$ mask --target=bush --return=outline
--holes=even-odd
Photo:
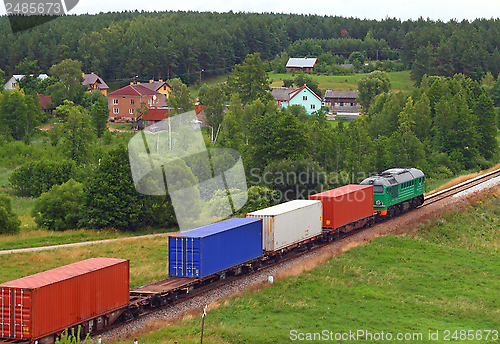
[[[81,209],[84,202],[83,185],[71,179],[61,185],[54,185],[49,191],[44,193],[36,200],[31,214],[34,218],[38,226],[57,231],[62,231],[77,228],[80,220]]]
[[[13,172],[9,179],[9,181],[15,191],[22,196],[26,196],[39,197],[42,193],[47,192],[55,185],[59,185],[66,182],[71,178],[78,179],[81,172],[74,161],[70,160],[54,161],[42,160],[40,161],[30,162],[21,166]]]
[[[12,211],[11,198],[7,196],[0,194],[0,234],[11,234],[16,233],[20,231],[20,226],[21,222],[15,213]]]
[[[147,196],[138,193],[135,188],[129,163],[128,153],[125,147],[121,146],[104,155],[98,168],[93,176],[85,183],[84,190],[85,197],[83,214],[80,225],[84,227],[96,229],[107,228],[115,228],[119,230],[138,230],[150,226],[159,226],[163,227],[172,225],[175,220],[172,204],[169,195],[159,196]],[[190,171],[184,163],[184,168],[169,165],[165,166],[166,173],[174,173],[185,174],[186,170]],[[196,180],[191,173],[191,182]],[[186,207],[196,205],[185,203]],[[148,178],[144,178],[146,184]]]

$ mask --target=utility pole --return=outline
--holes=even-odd
[[[199,81],[201,85],[201,75],[203,71],[204,73],[204,69],[203,69],[199,71],[200,76],[199,74]]]

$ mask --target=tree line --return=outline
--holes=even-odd
[[[411,68],[414,80],[418,83],[424,74],[431,75],[450,76],[460,73],[477,80],[489,72],[496,76],[500,73],[499,42],[500,23],[495,19],[456,22],[452,20],[446,23],[422,19],[405,21],[389,18],[379,21],[327,16],[264,13],[158,12],[137,12],[130,12],[64,16],[29,30],[11,34],[7,16],[0,18],[0,68],[10,75],[18,73],[16,67],[25,58],[38,61],[41,71],[47,72],[50,67],[68,58],[81,61],[84,72],[92,71],[107,80],[128,80],[137,76],[142,80],[180,77],[184,83],[195,83],[201,73],[207,76],[229,72],[235,64],[243,63],[247,54],[260,53],[263,60],[270,60],[285,52],[293,56],[317,56],[324,54],[348,57],[354,52],[359,52],[373,60],[400,59],[407,68]]]

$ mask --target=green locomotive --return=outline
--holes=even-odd
[[[391,217],[399,214],[407,210],[420,206],[424,201],[425,175],[421,170],[413,168],[393,168],[385,171],[379,174],[370,177],[362,181],[360,185],[373,185],[374,199],[374,213],[384,217]]]

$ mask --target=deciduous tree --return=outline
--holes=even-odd
[[[365,111],[368,111],[372,101],[377,94],[389,92],[391,85],[390,78],[386,72],[379,71],[375,71],[362,78],[358,82],[359,98],[364,107]]]
[[[256,53],[247,55],[247,56],[243,64],[235,66],[232,73],[232,77],[229,80],[229,86],[233,88],[234,91],[238,93],[244,105],[247,104],[261,97],[265,101],[272,99],[270,92],[270,83],[266,69],[265,63],[261,60],[260,53]]]

